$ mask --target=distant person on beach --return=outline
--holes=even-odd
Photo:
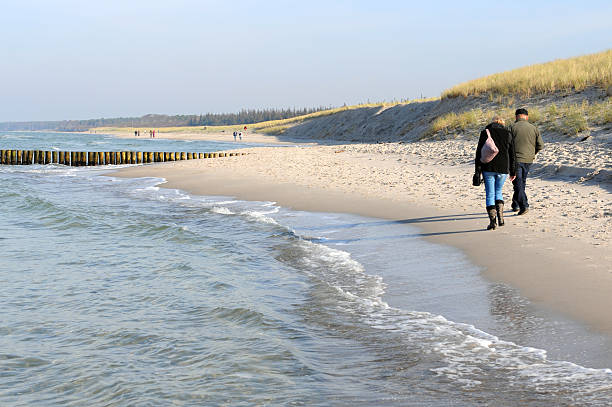
[[[236,141],[237,137],[237,131],[234,131],[233,134],[234,141]]]
[[[529,205],[527,196],[525,191],[526,185],[526,181],[530,167],[534,160],[537,153],[542,149],[544,144],[540,133],[536,127],[528,122],[528,110],[521,108],[516,110],[515,114],[516,120],[510,127],[516,149],[517,165],[517,171],[516,178],[513,182],[514,191],[512,201],[512,211],[518,211],[517,215],[523,215],[529,211]]]
[[[134,134],[136,136],[137,136],[137,132],[135,129]]]
[[[475,164],[475,169],[477,173],[482,173],[485,185],[486,205],[486,209],[490,222],[486,230],[494,230],[497,225],[502,226],[505,224],[503,215],[504,203],[502,192],[502,188],[509,173],[512,182],[516,175],[516,157],[513,138],[511,133],[504,125],[504,120],[499,116],[495,116],[490,124],[481,131],[476,151]],[[487,163],[482,163],[482,150],[488,138],[489,133],[499,151],[492,160]]]
[[[238,134],[240,142],[242,139],[242,132],[240,132]]]

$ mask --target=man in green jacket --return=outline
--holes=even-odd
[[[514,139],[517,162],[517,168],[516,177],[513,182],[514,190],[512,201],[512,211],[518,211],[518,215],[522,215],[528,212],[529,208],[528,200],[525,191],[527,175],[536,155],[543,147],[543,140],[538,130],[535,126],[528,122],[528,110],[521,108],[515,111],[516,121],[510,127],[511,132]]]

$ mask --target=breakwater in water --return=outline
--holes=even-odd
[[[228,157],[242,155],[247,153],[229,152],[214,152],[210,153],[194,152],[153,152],[131,151],[98,151],[94,152],[72,151],[15,150],[10,150],[0,150],[0,164],[7,165],[57,164],[69,166],[85,166],[108,165],[137,164],[184,160]]]

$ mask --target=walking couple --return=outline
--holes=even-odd
[[[503,216],[504,202],[502,194],[502,188],[509,173],[514,189],[512,201],[512,211],[518,211],[517,215],[525,215],[529,209],[529,204],[525,191],[527,175],[536,155],[543,147],[543,141],[537,128],[528,121],[529,117],[526,109],[521,108],[515,111],[516,121],[507,128],[502,117],[496,115],[492,121],[481,133],[476,151],[475,166],[475,178],[483,177],[485,186],[486,208],[490,222],[486,230],[495,229],[497,225],[503,226],[505,222]]]

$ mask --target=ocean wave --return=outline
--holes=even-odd
[[[148,186],[144,188],[137,188],[132,191],[135,193],[143,193],[158,192],[160,188],[156,186]]]
[[[243,215],[258,222],[276,225],[280,225],[276,220],[271,217],[265,215],[278,213],[280,208],[276,207],[273,209],[268,211],[254,210],[249,210],[241,212],[241,215]]]
[[[223,207],[213,206],[211,210],[211,212],[219,214],[229,215],[233,215],[235,213],[226,207]]]
[[[302,239],[298,236],[295,243],[279,256],[278,260],[287,263],[304,272],[320,284],[324,284],[336,293],[337,301],[331,303],[328,295],[317,307],[323,308],[333,306],[334,312],[340,312],[350,320],[354,318],[373,329],[401,335],[407,343],[420,348],[419,352],[433,356],[442,362],[441,366],[430,368],[433,374],[451,380],[467,391],[486,388],[493,377],[498,387],[500,382],[507,381],[517,389],[528,388],[535,392],[550,392],[561,394],[579,404],[606,405],[603,401],[612,397],[612,370],[587,368],[570,362],[550,360],[545,350],[524,346],[498,338],[471,325],[451,321],[442,316],[426,312],[410,311],[392,307],[382,299],[386,286],[381,278],[369,275],[360,263],[351,258],[350,253],[326,246],[316,241]]]
[[[37,368],[41,366],[47,365],[52,363],[51,361],[44,359],[36,357],[15,355],[9,354],[0,354],[0,363],[2,367],[8,370],[11,369],[20,369]]]
[[[208,316],[212,318],[220,319],[231,323],[241,327],[263,327],[269,325],[266,321],[265,315],[260,312],[248,308],[240,307],[231,308],[229,307],[217,307],[209,311]]]
[[[33,164],[34,165],[14,166],[0,166],[0,173],[5,172],[3,173],[44,174],[62,175],[65,174],[74,174],[78,169],[74,167],[67,167],[62,165],[56,164],[45,165]]]
[[[2,139],[9,140],[17,140],[30,139],[33,137],[23,134],[24,135],[7,134],[3,134],[2,137]]]
[[[20,210],[27,214],[30,214],[35,223],[39,223],[47,227],[58,230],[66,230],[74,228],[83,228],[92,225],[91,221],[87,216],[73,211],[68,207],[37,195],[32,195],[26,192],[20,196],[14,207]]]

